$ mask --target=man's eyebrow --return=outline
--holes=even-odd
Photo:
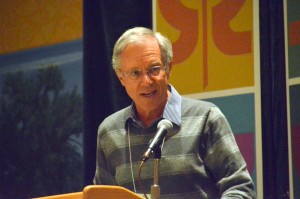
[[[151,67],[157,65],[162,65],[162,63],[157,61],[153,62],[150,64]]]

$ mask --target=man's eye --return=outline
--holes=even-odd
[[[141,72],[140,70],[133,70],[130,72],[130,76],[135,77],[136,77],[140,76]]]
[[[149,71],[149,73],[153,75],[157,75],[160,71],[161,67],[159,66],[156,66],[152,67]]]
[[[159,66],[155,66],[151,68],[152,71],[156,71],[156,72],[160,70],[162,68]]]

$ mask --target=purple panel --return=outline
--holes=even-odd
[[[252,174],[254,167],[255,158],[254,157],[254,133],[243,133],[241,134],[235,134],[235,138],[237,143],[244,158],[247,164],[247,167],[250,174]]]

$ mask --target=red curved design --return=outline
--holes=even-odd
[[[232,31],[230,25],[230,21],[235,17],[242,7],[246,0],[238,0],[240,1],[232,0],[223,0],[217,5],[212,9],[212,32],[214,41],[219,50],[226,54],[231,55],[238,55],[243,54],[250,53],[252,49],[251,44],[252,43],[251,38],[251,31],[237,32]]]
[[[162,14],[164,18],[168,21],[170,25],[180,31],[180,35],[177,41],[176,40],[173,44],[174,57],[173,64],[177,64],[184,61],[191,55],[195,48],[197,44],[198,38],[198,13],[196,10],[190,9],[186,7],[182,4],[180,0],[166,0],[162,1],[157,1],[159,6]]]

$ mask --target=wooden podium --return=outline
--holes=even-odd
[[[117,186],[97,185],[89,185],[84,188],[82,192],[77,192],[64,194],[34,198],[37,199],[144,199],[141,196],[123,187]]]

